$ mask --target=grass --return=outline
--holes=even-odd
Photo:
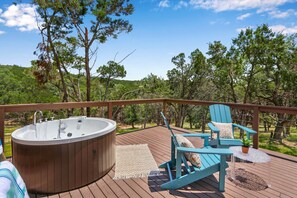
[[[5,126],[5,133],[4,131],[5,136],[4,138],[5,144],[4,151],[5,151],[4,153],[6,157],[8,157],[12,156],[11,140],[11,133],[22,126],[18,125],[11,125],[9,126]]]
[[[279,152],[285,154],[291,155],[293,156],[297,156],[297,147],[295,146],[297,143],[297,133],[291,133],[291,135],[286,138],[283,139],[282,142],[274,141],[270,141],[270,133],[260,133],[259,138],[259,147],[262,148],[270,150]]]

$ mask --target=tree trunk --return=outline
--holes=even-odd
[[[133,130],[135,128],[134,123],[134,122],[131,123]]]
[[[89,46],[90,48],[88,41],[89,43],[88,34],[88,30],[89,29],[85,28],[85,63],[86,79],[86,91],[87,89],[86,96],[86,101],[91,101],[91,79],[89,63]],[[91,107],[87,107],[87,116],[89,117],[91,113],[90,108]]]
[[[206,112],[203,114],[201,126],[202,130],[202,133],[205,133],[206,124],[206,120],[207,112]]]
[[[284,115],[282,114],[277,114],[278,116],[277,120],[277,124],[276,124],[273,136],[273,139],[281,141],[280,140],[282,139],[282,135],[281,135],[283,131],[284,119]]]
[[[176,113],[175,120],[175,126],[177,127],[181,127],[182,113],[182,105],[178,104],[178,108],[176,109],[178,109]]]
[[[53,53],[57,68],[58,69],[62,85],[63,95],[62,103],[63,102],[68,102],[68,95],[67,88],[64,77],[63,72],[61,68],[61,62],[52,40],[50,27],[48,24],[47,30],[47,34],[48,42],[50,45],[51,50]]]
[[[267,132],[268,132],[267,127],[267,121],[265,121],[263,122],[264,126],[264,131]]]
[[[110,78],[108,78],[106,82],[105,92],[103,101],[106,101],[108,93],[108,90],[110,82]]]
[[[189,119],[190,129],[194,128],[193,127],[192,118],[189,114]]]
[[[285,135],[286,137],[290,135],[290,129],[291,127],[290,126],[286,126],[285,129]]]

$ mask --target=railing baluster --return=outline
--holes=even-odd
[[[165,99],[163,102],[163,113],[166,118],[167,103]]]
[[[111,119],[112,119],[112,111],[113,105],[110,101],[108,104],[108,118]]]

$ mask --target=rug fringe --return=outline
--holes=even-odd
[[[113,180],[126,179],[136,178],[149,177],[160,176],[161,174],[160,175],[160,170],[158,169],[159,170],[155,170],[145,174],[146,173],[140,174],[136,174],[128,176],[123,176],[125,175],[121,176],[113,177]]]

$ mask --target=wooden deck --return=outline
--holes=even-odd
[[[115,197],[196,197],[297,197],[297,157],[289,157],[290,160],[286,160],[286,155],[278,154],[274,152],[268,152],[273,155],[269,171],[267,168],[267,164],[258,164],[254,165],[249,163],[244,163],[243,165],[247,170],[256,174],[261,177],[266,181],[269,180],[269,174],[271,187],[261,191],[252,191],[237,186],[226,178],[226,183],[225,192],[222,193],[217,190],[218,182],[218,172],[214,175],[192,184],[182,189],[169,191],[160,189],[160,184],[161,184],[168,180],[164,170],[161,170],[161,175],[157,177],[120,180],[113,180],[114,173],[114,169],[112,170],[100,180],[79,189],[54,195],[50,195],[47,197],[88,197],[106,197],[110,198]],[[140,144],[148,144],[151,151],[158,165],[163,162],[169,160],[170,156],[170,135],[166,128],[160,126],[122,135],[117,136],[117,145]],[[200,141],[195,142],[195,146],[199,146],[202,143]],[[33,197],[43,197],[43,195],[29,195]],[[174,130],[178,133],[182,132],[179,130]],[[281,158],[275,157],[280,156]]]

